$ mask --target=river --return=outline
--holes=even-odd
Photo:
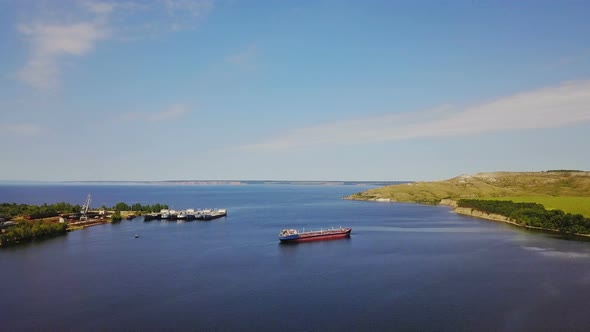
[[[1,330],[73,330],[97,331],[160,330],[271,331],[402,331],[460,331],[585,330],[590,326],[590,242],[569,241],[552,235],[528,231],[509,225],[457,215],[447,207],[341,200],[343,196],[368,188],[348,185],[323,186],[303,185],[233,185],[201,186],[29,184],[0,186],[0,201],[36,204],[64,201],[82,204],[88,192],[93,195],[93,206],[112,205],[119,201],[144,204],[167,203],[173,208],[228,208],[228,217],[206,222],[129,221],[92,227],[57,238],[0,250],[1,284]],[[353,228],[352,237],[348,239],[280,246],[277,236],[282,228],[315,229],[340,226]]]

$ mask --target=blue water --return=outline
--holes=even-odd
[[[118,201],[148,203],[167,203],[174,208],[227,207],[228,217],[207,222],[124,221],[119,224],[96,226],[46,241],[0,250],[0,330],[54,330],[117,331],[140,330],[257,331],[457,331],[586,330],[590,323],[590,243],[564,240],[546,234],[529,232],[509,225],[455,215],[448,208],[405,204],[345,201],[341,197],[367,188],[351,186],[255,185],[236,186],[77,185],[0,185],[0,201],[41,204],[61,201],[82,204],[88,192],[93,195],[93,206],[112,205]],[[354,229],[350,239],[280,246],[277,233],[284,227],[315,229],[348,225]]]

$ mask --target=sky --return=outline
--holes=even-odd
[[[118,1],[0,0],[0,180],[14,181],[123,180],[353,180],[357,181],[434,180],[487,171],[532,171],[552,169],[590,169],[590,1],[341,1],[140,0]]]

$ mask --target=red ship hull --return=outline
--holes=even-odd
[[[351,228],[344,228],[346,229],[341,229],[320,231],[303,233],[280,237],[279,238],[281,242],[298,243],[303,242],[307,242],[325,240],[341,239],[350,237]]]

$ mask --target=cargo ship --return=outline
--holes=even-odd
[[[306,242],[310,241],[323,240],[338,239],[350,237],[350,235],[352,228],[343,228],[342,227],[335,229],[331,229],[316,231],[299,232],[294,229],[283,229],[279,235],[279,240],[282,242]]]

